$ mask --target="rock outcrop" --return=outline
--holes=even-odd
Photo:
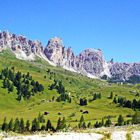
[[[14,34],[9,33],[8,31],[5,31],[0,33],[0,51],[4,50],[8,48],[10,48],[15,54],[17,58],[21,59],[30,60],[34,60],[35,58],[35,56],[39,55],[39,57],[42,52],[43,54],[43,47],[41,43],[42,42],[37,41],[33,41],[29,40],[24,36],[20,35],[18,36]]]
[[[106,63],[105,59],[103,57],[102,52],[101,50],[89,49],[86,50],[81,53],[77,56],[75,56],[71,48],[66,49],[63,44],[62,40],[59,38],[56,37],[51,39],[48,42],[48,44],[44,51],[45,54],[48,59],[53,62],[58,66],[64,67],[64,68],[81,73],[85,75],[89,75],[94,77],[98,77],[103,73],[108,75],[108,73],[104,73],[104,71]]]
[[[131,76],[140,76],[140,63],[113,63],[110,69],[111,79],[112,77],[113,81],[123,81],[121,82],[125,81],[128,81]]]
[[[66,68],[70,68],[74,70],[76,66],[75,64],[76,58],[74,54],[71,49],[71,48],[66,49],[64,46],[62,41],[61,38],[56,37],[51,39],[48,42],[47,46],[44,51],[45,54],[47,58],[58,66],[64,67]]]

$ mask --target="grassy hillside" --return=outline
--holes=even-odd
[[[131,86],[133,85],[123,85],[113,84],[111,85],[104,81],[98,80],[90,79],[81,75],[67,71],[61,68],[51,66],[46,62],[37,58],[35,62],[30,62],[16,59],[14,55],[9,51],[4,52],[0,53],[0,71],[6,67],[15,67],[15,71],[19,71],[23,73],[29,72],[35,80],[39,81],[44,87],[44,92],[35,95],[28,100],[23,100],[20,102],[16,100],[17,95],[16,92],[16,88],[12,93],[8,93],[7,89],[4,90],[2,80],[0,80],[0,125],[3,121],[3,119],[6,115],[7,119],[18,117],[31,120],[35,117],[40,113],[49,112],[49,115],[45,116],[46,119],[50,119],[55,125],[59,117],[66,117],[67,123],[73,126],[77,125],[77,122],[80,118],[82,114],[79,110],[85,110],[89,112],[89,114],[84,114],[85,121],[88,123],[89,121],[93,123],[97,120],[101,120],[101,118],[110,115],[113,121],[115,122],[121,113],[125,119],[130,119],[126,117],[129,114],[134,114],[134,111],[132,109],[119,107],[113,103],[113,99],[107,99],[111,92],[113,92],[114,96],[116,95],[124,97],[128,99],[132,99],[136,98],[139,99],[139,97],[135,97],[136,93],[140,93],[140,85]],[[54,79],[61,80],[65,86],[66,90],[68,91],[72,99],[72,103],[64,102],[51,102],[52,97],[55,96],[55,100],[59,95],[56,90],[49,90],[49,86],[52,84]],[[93,93],[101,93],[102,97],[103,98],[90,102],[89,101],[87,106],[79,106],[79,98],[84,98],[91,99]],[[62,115],[57,115],[60,111]]]

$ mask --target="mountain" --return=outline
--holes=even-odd
[[[132,105],[134,101],[136,105],[139,102],[140,88],[140,84],[133,85],[129,86],[128,84],[110,84],[106,81],[102,80],[89,78],[77,73],[83,72],[83,74],[90,74],[87,76],[100,77],[105,77],[104,74],[110,72],[110,69],[116,73],[118,67],[123,67],[119,64],[112,61],[107,63],[104,58],[102,50],[88,49],[77,56],[76,57],[70,48],[66,49],[61,39],[56,37],[49,40],[45,48],[39,41],[32,41],[23,36],[18,36],[5,31],[0,34],[1,53],[0,51],[0,111],[0,126],[2,126],[5,116],[8,125],[13,117],[13,123],[17,117],[20,121],[23,117],[25,124],[27,120],[29,120],[32,128],[32,121],[36,118],[40,118],[40,114],[45,118],[45,123],[40,123],[40,127],[47,124],[48,120],[50,120],[55,129],[58,123],[59,118],[66,120],[66,126],[70,126],[70,130],[78,128],[81,118],[83,115],[86,126],[91,122],[91,128],[98,127],[97,122],[100,123],[103,117],[105,124],[109,117],[113,125],[116,125],[116,123],[120,114],[124,117],[125,122],[131,121],[132,116],[135,112]],[[76,72],[69,72],[66,68]],[[135,106],[138,111],[139,106]],[[122,100],[124,101],[122,105]]]
[[[24,36],[22,35],[18,35],[10,33],[7,31],[2,31],[4,32],[0,32],[0,51],[6,50],[8,48],[12,50],[12,51],[18,59],[28,60],[32,61],[36,59],[36,57],[39,57],[50,63],[51,65],[55,66],[59,66],[70,71],[76,72],[81,74],[93,78],[100,78],[105,76],[110,79],[110,81],[116,82],[120,81],[120,82],[133,80],[137,79],[139,82],[140,70],[140,63],[121,63],[113,62],[113,60],[109,62],[107,62],[104,58],[103,53],[99,48],[98,50],[94,49],[87,49],[83,51],[83,52],[76,56],[73,52],[71,48],[65,48],[65,47],[61,38],[57,37],[51,38],[45,48],[42,44],[42,43],[37,40],[33,41],[28,39]]]
[[[106,74],[108,75],[106,68],[107,63],[103,57],[102,52],[101,50],[89,49],[86,50],[81,53],[77,56],[74,54],[71,48],[66,49],[63,44],[62,40],[59,38],[56,37],[49,40],[47,46],[44,51],[45,54],[47,58],[58,66],[60,66],[66,69],[76,72],[86,75],[90,77],[98,77],[104,74]]]

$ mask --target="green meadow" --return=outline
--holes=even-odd
[[[21,100],[20,103],[17,99],[16,101],[17,95],[16,87],[14,91],[9,93],[8,90],[3,88],[3,82],[4,81],[0,80],[0,124],[2,124],[5,116],[7,117],[7,120],[18,118],[24,118],[24,120],[33,120],[33,118],[37,117],[39,113],[44,114],[44,112],[48,112],[50,114],[44,116],[46,120],[50,119],[55,126],[59,117],[66,117],[66,122],[72,126],[76,126],[82,114],[83,115],[86,123],[91,122],[93,125],[97,120],[100,121],[104,117],[110,116],[112,121],[112,122],[116,122],[119,115],[122,114],[125,120],[131,119],[127,115],[133,115],[134,113],[133,109],[120,107],[118,105],[113,103],[113,99],[109,99],[110,93],[113,92],[113,96],[118,96],[125,97],[128,99],[132,100],[135,98],[140,100],[140,97],[135,97],[136,93],[140,93],[140,85],[116,84],[109,84],[108,82],[101,80],[88,78],[79,74],[73,73],[63,69],[59,67],[54,67],[39,58],[36,58],[36,61],[27,61],[16,59],[14,55],[9,51],[5,51],[0,53],[0,72],[4,68],[10,68],[14,66],[15,71],[19,71],[26,74],[28,71],[35,81],[39,81],[44,87],[43,93],[39,93],[32,97],[28,100]],[[54,79],[61,80],[70,96],[72,100],[72,103],[64,102],[60,102],[52,101],[53,95],[56,99],[59,95],[55,89],[53,90],[49,90],[49,86],[54,82]],[[101,92],[101,98],[94,101],[90,102],[85,106],[80,106],[79,103],[80,98],[85,98],[88,100],[92,99],[92,94]],[[79,110],[88,111],[88,114],[84,114]]]

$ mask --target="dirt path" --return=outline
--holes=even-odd
[[[67,133],[57,133],[50,135],[51,134],[42,135],[44,134],[35,135],[19,136],[7,136],[9,137],[5,136],[8,134],[1,136],[3,135],[0,135],[0,140],[1,140],[2,137],[4,138],[2,140],[99,140],[103,139],[105,135],[100,134],[96,133],[81,133],[69,132]],[[110,135],[112,136],[107,140],[127,140],[127,135],[129,132],[129,136],[130,136],[132,140],[140,140],[140,131],[134,131],[130,132],[126,131],[112,131]]]

